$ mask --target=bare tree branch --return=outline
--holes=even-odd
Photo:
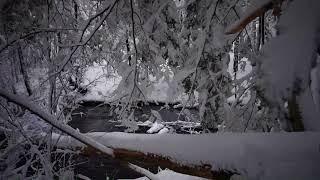
[[[40,29],[42,30],[38,30],[32,31],[24,35],[22,35],[18,37],[14,38],[1,47],[0,48],[0,53],[10,46],[17,42],[17,41],[28,38],[37,34],[43,33],[47,33],[49,32],[53,33],[57,31],[56,29]]]
[[[71,59],[73,55],[80,46],[84,46],[85,45],[91,40],[93,36],[106,19],[111,13],[116,4],[117,4],[118,0],[114,0],[114,1],[111,7],[110,6],[104,9],[101,13],[103,13],[107,11],[109,9],[108,13],[105,14],[101,19],[98,24],[94,29],[93,31],[89,36],[84,42],[81,42],[83,38],[84,34],[90,23],[90,22],[101,14],[99,13],[88,20],[82,32],[81,36],[80,36],[77,44],[73,45],[70,46],[73,47],[71,51],[65,59],[64,57],[64,60],[61,66],[59,66],[58,70],[55,72],[49,75],[48,79],[46,80],[50,79],[50,77],[54,76],[60,73],[65,67]],[[44,80],[43,84],[45,82]]]
[[[270,0],[260,6],[251,12],[245,17],[241,19],[232,26],[231,26],[226,30],[225,34],[234,34],[242,30],[251,22],[256,18],[260,16],[269,10],[273,8],[276,10],[277,10],[278,6],[285,0]]]
[[[2,89],[0,89],[0,96],[1,96],[12,102],[25,108],[34,113],[40,117],[45,121],[54,127],[63,132],[83,143],[103,153],[113,157],[114,156],[113,151],[113,150],[97,142],[91,138],[84,135],[67,125],[58,122],[56,117],[50,114],[45,111],[39,106],[31,102],[30,99],[26,98],[25,97],[12,94]]]

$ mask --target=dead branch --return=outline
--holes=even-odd
[[[129,163],[128,162],[128,167],[137,172],[141,174],[146,176],[147,177],[151,180],[157,180],[160,179],[156,177],[155,174],[154,174],[146,169],[143,168],[133,164]]]
[[[256,18],[262,15],[268,11],[268,10],[273,9],[274,11],[274,15],[279,15],[280,13],[279,5],[285,0],[270,0],[253,11],[246,16],[245,18],[241,19],[232,26],[226,30],[225,34],[234,34],[241,31],[251,22]]]

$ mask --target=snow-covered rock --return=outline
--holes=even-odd
[[[164,126],[163,124],[159,123],[156,121],[157,122],[153,123],[152,127],[146,132],[148,133],[155,133],[161,130]]]
[[[169,129],[166,127],[162,128],[157,134],[164,134],[169,132]]]

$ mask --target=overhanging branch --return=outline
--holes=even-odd
[[[110,156],[114,156],[113,150],[105,146],[89,137],[86,136],[67,125],[58,122],[56,117],[50,114],[45,111],[39,106],[31,102],[30,99],[20,96],[12,94],[2,89],[0,89],[0,96],[10,101],[27,109],[43,119],[45,121],[54,127],[63,132],[83,143],[101,152]]]
[[[234,34],[241,31],[251,22],[256,18],[267,12],[268,10],[273,9],[274,9],[274,14],[278,15],[279,8],[279,4],[280,4],[285,0],[272,0],[268,1],[257,8],[255,9],[244,17],[231,26],[226,30],[225,34]]]

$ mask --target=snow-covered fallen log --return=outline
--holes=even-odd
[[[245,175],[253,179],[318,179],[320,176],[318,169],[320,164],[320,132],[282,133],[224,133],[200,135],[188,135],[166,134],[156,135],[117,133],[96,132],[85,134],[103,144],[114,149],[115,158],[128,161],[132,160],[149,161],[178,172],[205,177],[221,171],[219,170],[232,171]],[[53,138],[59,147],[79,148],[85,145],[67,136],[54,135]],[[195,174],[198,168],[199,173]]]

